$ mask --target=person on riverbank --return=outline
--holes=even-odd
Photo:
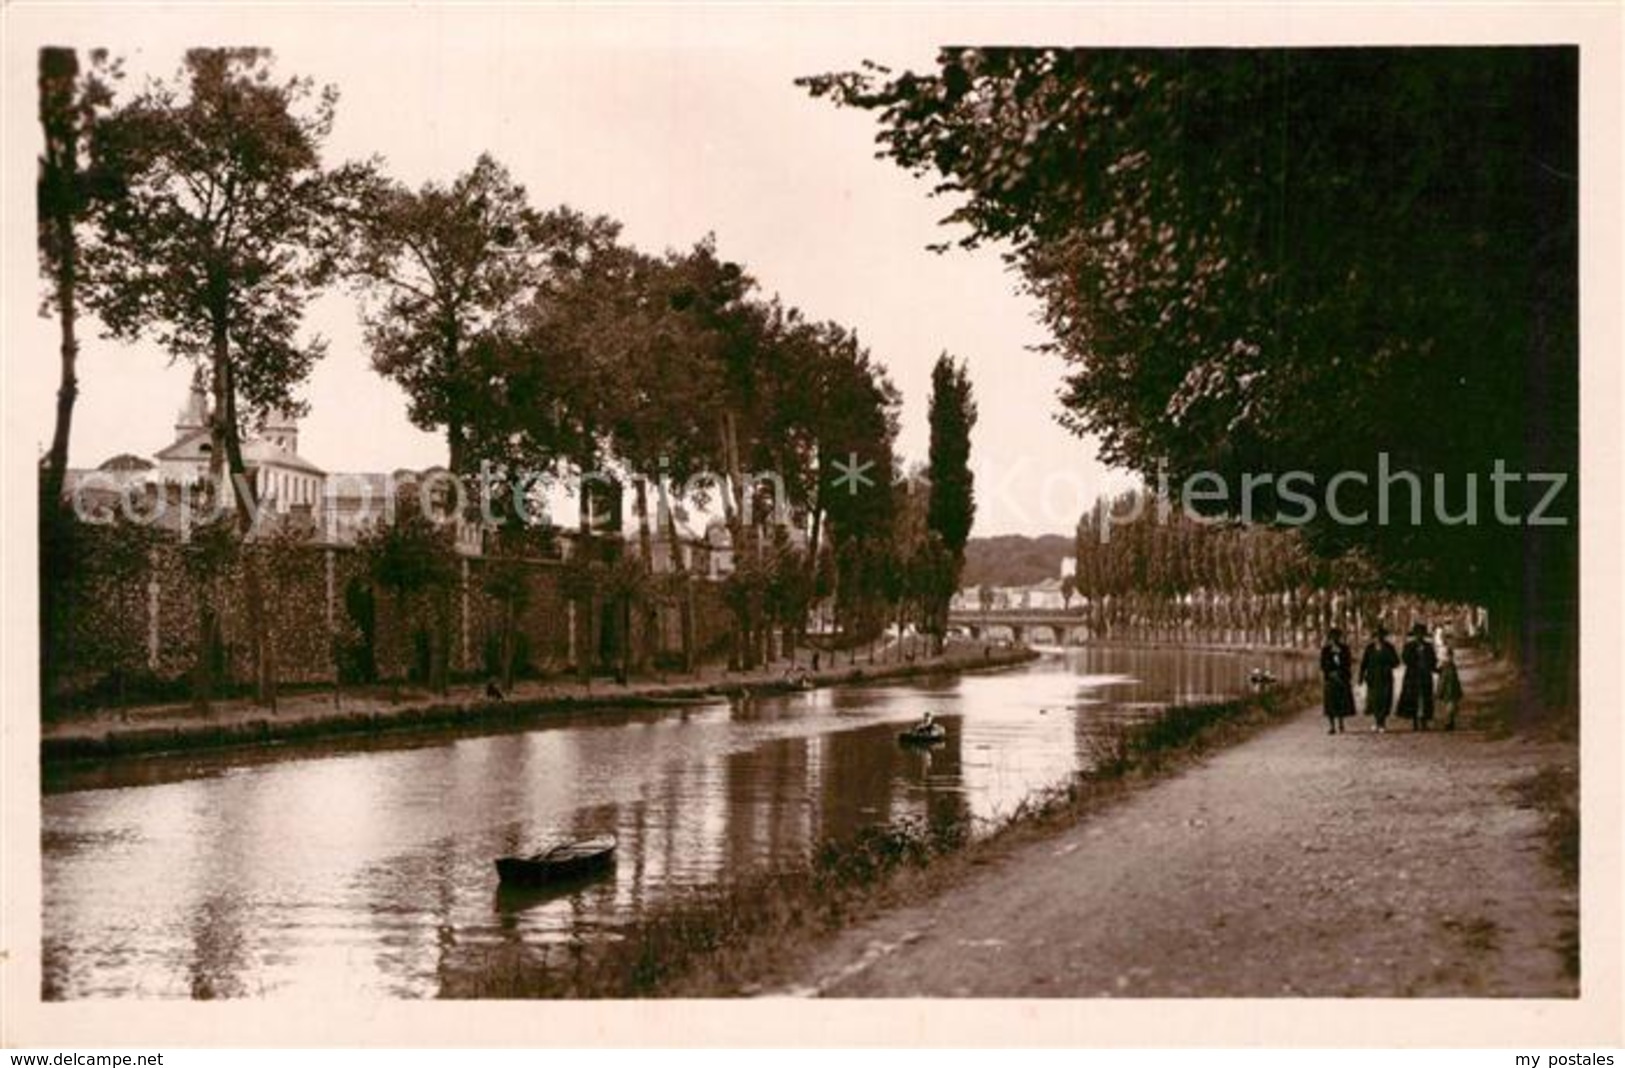
[[[1344,719],[1355,711],[1352,689],[1352,652],[1343,640],[1340,628],[1333,627],[1329,630],[1326,643],[1321,647],[1320,664],[1323,677],[1323,711],[1329,723],[1329,734],[1341,733],[1344,729]]]
[[[1446,711],[1445,731],[1453,731],[1456,727],[1457,712],[1464,694],[1452,648],[1446,644],[1443,662],[1440,667],[1437,691],[1437,699],[1444,707]]]
[[[1416,621],[1412,626],[1401,654],[1401,659],[1405,669],[1395,715],[1412,721],[1413,730],[1427,730],[1434,716],[1434,691],[1433,678],[1438,669],[1437,655],[1424,624]]]
[[[1359,680],[1366,689],[1365,713],[1374,719],[1373,732],[1386,732],[1386,722],[1393,710],[1394,692],[1394,670],[1401,664],[1398,652],[1389,640],[1386,627],[1379,623],[1376,627],[1371,640],[1363,651],[1359,669]]]

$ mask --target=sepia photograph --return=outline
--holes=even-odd
[[[1620,1044],[1620,723],[1604,706],[1603,426],[1618,395],[1619,7],[1507,8],[1477,21],[1418,4],[1363,24],[1345,9],[1040,7],[444,5],[22,5],[5,11],[5,797],[2,1045],[552,1044],[551,1019],[588,1044],[963,1042],[1147,1045],[1322,1044],[1513,1045],[1521,1026],[1562,1047]],[[1244,1040],[1233,1006],[1280,1021]]]

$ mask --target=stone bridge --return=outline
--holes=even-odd
[[[1080,612],[1057,609],[966,609],[949,611],[949,625],[969,634],[972,639],[1008,637],[1016,642],[1055,645],[1076,645],[1089,641],[1090,633],[1086,621]]]

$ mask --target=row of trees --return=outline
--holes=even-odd
[[[1329,559],[1357,549],[1399,585],[1446,600],[1487,603],[1504,644],[1548,702],[1574,700],[1578,666],[1578,49],[1568,48],[1153,49],[943,48],[933,69],[895,73],[877,65],[804,79],[809,92],[877,115],[881,153],[951,197],[960,246],[1001,243],[1044,310],[1051,353],[1067,364],[1062,423],[1100,438],[1103,458],[1154,479],[1163,467],[1176,483],[1208,470],[1236,489],[1250,473],[1303,469],[1321,486],[1343,471],[1368,471],[1383,451],[1396,467],[1457,487],[1502,465],[1519,476],[1508,487],[1512,523],[1486,517],[1464,523],[1425,513],[1414,523],[1340,523],[1325,515],[1302,528],[1306,546]],[[1546,526],[1527,521],[1550,488],[1529,472],[1558,473],[1570,479]],[[1296,505],[1259,498],[1250,513],[1266,524]],[[1242,513],[1236,493],[1200,502],[1211,514]]]
[[[63,377],[57,435],[43,481],[47,503],[60,499],[73,399],[77,309],[88,305],[113,339],[151,338],[193,366],[213,397],[214,482],[234,500],[237,538],[252,535],[259,509],[241,449],[245,434],[276,412],[301,413],[296,393],[326,346],[300,329],[307,303],[336,283],[355,290],[374,367],[406,390],[412,422],[445,433],[451,474],[466,486],[471,507],[484,495],[500,517],[499,552],[522,553],[548,482],[581,480],[580,544],[571,597],[652,615],[658,596],[674,597],[684,612],[685,662],[693,658],[687,601],[654,579],[655,539],[664,538],[679,588],[687,581],[679,520],[685,510],[720,508],[736,563],[726,591],[736,622],[732,662],[752,668],[780,642],[794,648],[812,599],[830,596],[847,637],[867,637],[910,596],[940,634],[974,510],[967,437],[975,416],[964,368],[944,355],[934,379],[929,514],[923,530],[900,532],[904,487],[894,449],[900,398],[882,368],[852,331],[764,296],[744,268],[721,257],[709,237],[690,248],[653,255],[624,244],[615,221],[563,207],[541,212],[500,162],[482,155],[464,175],[412,189],[387,177],[379,160],[328,166],[321,154],[337,108],[337,91],[297,78],[278,81],[263,49],[195,49],[173,82],[155,82],[117,104],[117,68],[100,57],[87,74],[68,49],[41,53],[41,119],[47,135],[40,180],[40,246],[50,302],[63,324]],[[261,568],[250,553],[244,566],[261,699],[274,690],[274,651],[265,646]],[[640,552],[628,563],[592,523],[594,501],[618,514],[622,490],[632,491]],[[45,506],[42,623],[51,634],[53,579],[72,528]],[[628,670],[647,662],[648,644],[621,652]],[[420,547],[404,557],[432,570]]]
[[[1294,531],[1204,519],[1158,501],[1150,490],[1140,489],[1101,499],[1079,521],[1076,539],[1076,590],[1089,598],[1138,592],[1171,595],[1203,590],[1227,593],[1270,593],[1333,587],[1371,587],[1380,584],[1374,568],[1357,556],[1333,562],[1312,553]]]
[[[1332,559],[1312,552],[1298,531],[1202,518],[1158,500],[1150,490],[1140,489],[1101,499],[1080,520],[1076,536],[1076,572],[1070,586],[1078,598],[1080,616],[1097,634],[1138,634],[1164,640],[1192,637],[1203,639],[1287,642],[1318,641],[1332,624],[1356,634],[1382,621],[1397,632],[1419,620],[1437,624],[1462,617],[1462,608],[1420,597],[1398,587],[1359,552]]]

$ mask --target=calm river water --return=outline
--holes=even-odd
[[[355,740],[133,762],[48,775],[42,832],[44,993],[47,998],[321,996],[433,997],[447,968],[505,942],[537,945],[612,928],[662,896],[877,823],[944,810],[988,817],[1008,812],[1033,790],[1063,781],[1088,763],[1088,736],[1099,724],[1168,703],[1236,694],[1252,665],[1266,664],[1285,680],[1312,672],[1313,662],[1174,650],[1088,648],[1049,656],[1017,671],[662,709],[552,716],[508,733]],[[557,839],[609,831],[621,839],[615,872],[558,897],[499,894],[491,860]],[[927,753],[898,746],[895,732],[928,709],[949,727],[949,742]]]

